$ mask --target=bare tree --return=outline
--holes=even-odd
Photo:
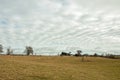
[[[77,50],[77,54],[76,52],[75,56],[81,56],[82,51],[81,50]]]
[[[28,55],[32,54],[33,56],[33,48],[30,46],[26,46],[26,51],[27,55]]]
[[[7,49],[7,55],[9,55],[13,54],[13,48],[12,50],[9,46]]]
[[[77,50],[78,57],[79,56],[81,56],[82,51],[81,50]]]
[[[0,43],[0,53],[4,52],[3,51],[3,47]]]
[[[11,53],[10,47],[8,48],[7,49],[7,55],[10,55]]]

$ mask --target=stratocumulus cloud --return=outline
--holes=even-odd
[[[39,48],[41,49],[35,52],[39,53],[43,47],[47,47],[46,52],[50,50],[54,52],[56,52],[62,50],[68,49],[68,51],[77,49],[81,49],[85,51],[94,52],[98,51],[99,52],[106,52],[119,53],[120,51],[120,9],[119,11],[120,5],[120,1],[118,0],[10,0],[12,1],[6,0],[0,0],[0,37],[1,35],[0,42],[2,44],[6,47],[10,46],[13,48],[23,48],[28,45],[32,46],[37,49]]]

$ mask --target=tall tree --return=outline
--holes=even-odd
[[[7,48],[7,55],[10,55],[11,53],[10,48]]]
[[[82,51],[81,50],[77,50],[77,54],[76,52],[75,56],[81,56]]]
[[[13,54],[13,50],[9,47],[7,49],[7,55],[9,55]]]
[[[0,53],[4,52],[3,51],[3,47],[0,43]]]
[[[93,56],[97,57],[99,55],[96,53],[95,52]]]
[[[79,56],[81,56],[82,51],[81,50],[77,50],[78,57]]]
[[[27,55],[28,55],[32,54],[33,56],[33,48],[30,46],[26,46],[26,51]]]

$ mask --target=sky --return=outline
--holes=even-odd
[[[5,50],[9,46],[14,49],[16,53],[21,52],[22,52],[26,45],[27,46],[32,46],[34,49],[36,53],[41,54],[43,53],[56,54],[59,52],[66,50],[67,51],[75,51],[80,49],[81,50],[85,53],[91,53],[95,52],[102,53],[109,53],[120,54],[120,0],[0,0],[0,42],[4,47]]]

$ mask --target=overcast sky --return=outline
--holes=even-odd
[[[29,45],[35,48],[46,47],[48,47],[61,50],[69,47],[76,48],[84,50],[93,51],[91,50],[109,52],[120,53],[120,0],[0,0],[0,45],[1,43],[5,47],[11,46],[13,48],[24,48],[24,47]]]

